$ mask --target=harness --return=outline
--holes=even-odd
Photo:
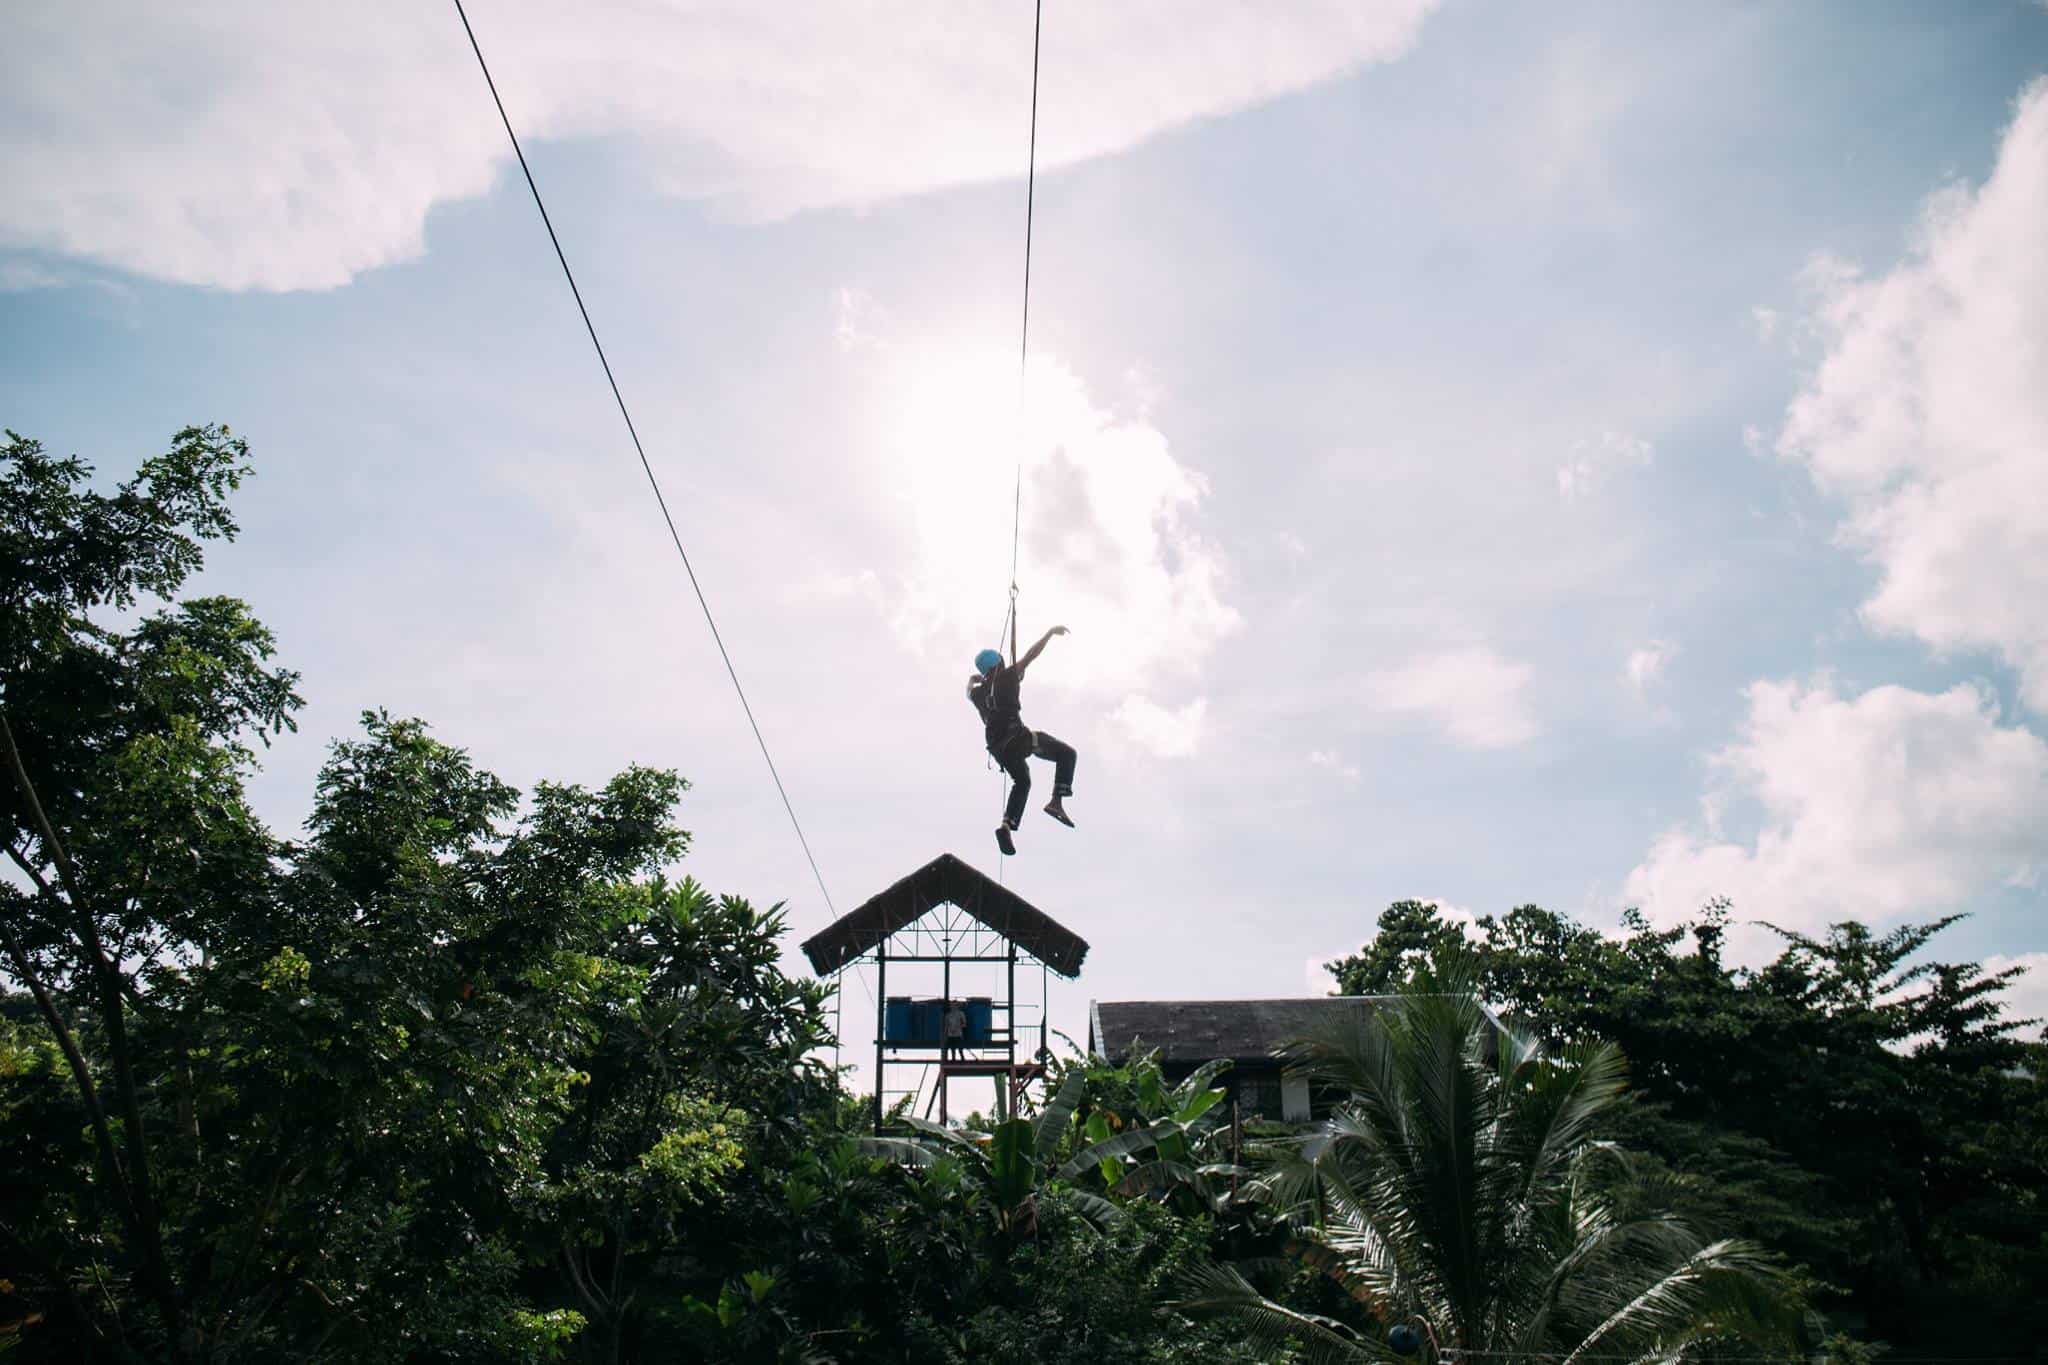
[[[992,713],[996,708],[995,683],[987,676],[978,676],[970,680],[966,694],[984,723],[985,745],[990,755],[999,761],[1022,740],[1036,743],[1033,733],[1021,720],[1021,701],[1017,710],[1011,713],[1000,732],[996,731]]]

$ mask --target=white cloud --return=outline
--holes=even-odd
[[[1480,915],[1469,909],[1438,898],[1430,897],[1411,897],[1434,908],[1443,921],[1464,926],[1469,930],[1476,925]]]
[[[2024,698],[2033,710],[2048,708],[2048,509],[2048,251],[2042,244],[2048,216],[2048,79],[2024,91],[1990,177],[1981,188],[1956,187],[1932,197],[1925,208],[1918,240],[1909,258],[1882,277],[1866,278],[1839,259],[1818,257],[1807,274],[1826,355],[1790,407],[1776,446],[1781,455],[1804,462],[1821,488],[1848,500],[1843,536],[1879,566],[1882,581],[1863,611],[1874,627],[1915,635],[1937,649],[1992,648],[2019,670]]]
[[[1331,772],[1348,784],[1355,784],[1361,779],[1361,771],[1358,765],[1344,759],[1333,750],[1317,749],[1309,753],[1307,760],[1311,766]]]
[[[1758,304],[1751,309],[1751,320],[1759,340],[1768,343],[1775,338],[1782,317],[1778,310]]]
[[[1355,948],[1336,953],[1325,955],[1313,955],[1304,959],[1304,984],[1306,993],[1311,996],[1322,996],[1330,994],[1336,990],[1336,979],[1327,971],[1330,965],[1355,952]]]
[[[1846,699],[1830,685],[1761,681],[1748,688],[1749,710],[1741,735],[1712,759],[1724,785],[1704,802],[1701,825],[1666,830],[1626,880],[1624,897],[1663,923],[1690,917],[1711,897],[1728,896],[1739,918],[1765,920],[1806,931],[1847,917],[1879,922],[1954,908],[1976,894],[2048,867],[2048,744],[2025,728],[2001,725],[1995,701],[1967,684],[1936,695],[1888,685]],[[1731,840],[1720,831],[1721,811],[1732,799],[1754,800],[1762,822],[1753,840]]]
[[[2026,968],[2025,973],[2009,984],[2005,994],[2008,1018],[2037,1020],[2035,1024],[2021,1031],[2023,1036],[2039,1039],[2048,1031],[2043,1024],[2048,1021],[2048,952],[2031,952],[2017,955],[1994,954],[1984,959],[1982,966],[1987,974],[1995,974],[2016,966]]]
[[[366,269],[419,256],[430,209],[482,193],[511,157],[452,6],[393,0],[325,8],[233,0],[198,7],[32,0],[11,6],[0,72],[0,163],[9,167],[10,192],[0,200],[0,241],[63,252],[164,279],[234,288],[332,288]],[[930,0],[891,7],[882,22],[865,6],[728,1],[599,7],[506,0],[471,5],[473,22],[523,139],[630,136],[650,158],[656,184],[743,216],[773,216],[1021,175],[1030,89],[1031,10],[996,0]],[[1041,170],[1116,152],[1180,124],[1233,111],[1406,52],[1436,0],[1323,1],[1276,8],[1146,1],[1062,9],[1045,26],[1038,143]]]
[[[1630,652],[1625,663],[1625,675],[1632,688],[1640,695],[1646,695],[1651,685],[1660,681],[1668,664],[1677,651],[1675,646],[1660,640],[1655,640]]]
[[[899,636],[914,649],[965,663],[977,649],[993,643],[1011,581],[1012,505],[1021,506],[1019,569],[1022,646],[1054,623],[1071,629],[1033,676],[1034,685],[1110,699],[1154,689],[1164,677],[1190,678],[1218,641],[1240,627],[1240,615],[1221,596],[1227,565],[1196,527],[1207,480],[1175,459],[1164,434],[1147,423],[1098,408],[1083,381],[1051,356],[1032,359],[1023,418],[1019,419],[1015,354],[961,345],[899,346],[878,343],[863,353],[877,365],[874,388],[885,416],[875,486],[902,490],[895,510],[907,523],[895,537],[911,548],[893,619]],[[1021,451],[1022,503],[1014,502]]]
[[[1370,709],[1387,715],[1419,717],[1434,725],[1460,746],[1475,749],[1499,749],[1524,743],[1538,732],[1525,692],[1532,671],[1527,665],[1502,658],[1486,646],[1469,646],[1422,656],[1400,666],[1368,675],[1363,688],[1363,701]]]
[[[1560,495],[1569,500],[1587,494],[1613,474],[1625,468],[1646,466],[1653,460],[1654,448],[1649,442],[1624,432],[1607,431],[1596,440],[1580,440],[1574,444],[1570,460],[1558,468],[1556,477]]]
[[[1176,710],[1162,707],[1141,694],[1132,694],[1124,699],[1112,716],[1114,723],[1138,746],[1157,758],[1187,758],[1197,753],[1202,742],[1207,698],[1198,698]]]

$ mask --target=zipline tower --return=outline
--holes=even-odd
[[[1049,1033],[1045,1011],[1049,972],[1075,979],[1090,945],[1021,898],[951,854],[942,854],[804,942],[802,948],[820,978],[872,960],[877,972],[874,1119],[880,1131],[890,1096],[922,1094],[924,1076],[937,1069],[932,1097],[942,1121],[947,1118],[950,1081],[981,1077],[993,1080],[998,1113],[1012,1114],[1029,1085],[1044,1075]],[[958,1001],[967,1017],[964,1058],[944,1059],[943,1019],[948,1001]],[[1019,967],[1024,967],[1027,992],[1033,967],[1039,979],[1038,1000],[1021,1002],[1037,1018],[1020,1017]],[[920,1072],[908,1085],[889,1086],[889,1077],[909,1067]]]

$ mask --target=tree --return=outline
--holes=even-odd
[[[171,596],[202,563],[202,542],[234,534],[225,499],[247,472],[246,449],[225,427],[190,427],[109,496],[91,490],[82,461],[48,457],[38,443],[8,431],[0,465],[0,677],[0,838],[29,889],[1,888],[0,940],[10,975],[27,989],[63,1060],[91,1151],[89,1180],[67,1180],[58,1198],[78,1201],[90,1215],[82,1244],[139,1288],[166,1343],[182,1350],[189,1309],[165,1239],[163,1203],[169,1191],[149,1085],[149,977],[260,893],[275,848],[242,799],[241,779],[253,760],[247,741],[290,725],[296,676],[268,665],[273,640],[237,601],[208,597],[149,614],[124,631],[98,618]],[[19,1207],[3,1220],[10,1249],[29,1274],[53,1285],[74,1321],[95,1319]]]
[[[13,982],[0,1083],[0,1147],[13,1177],[0,1184],[0,1318],[47,1358],[499,1358],[560,1354],[582,1335],[614,1354],[634,1319],[633,1294],[743,1159],[776,1151],[830,1086],[806,1056],[823,1037],[822,990],[779,973],[780,916],[658,877],[688,846],[673,814],[684,785],[672,772],[632,767],[599,789],[541,783],[527,800],[418,722],[368,712],[361,735],[332,747],[302,842],[277,840],[254,816],[242,791],[258,742],[291,723],[297,676],[270,663],[273,639],[241,602],[176,598],[209,541],[234,534],[225,499],[247,471],[246,449],[222,427],[190,428],[109,495],[92,491],[89,468],[10,433],[0,470],[0,811],[19,884],[0,885],[0,941]],[[604,1284],[581,1314],[575,1292],[600,1263]]]
[[[1423,978],[1424,992],[1399,999],[1367,1022],[1349,1021],[1291,1048],[1292,1063],[1349,1096],[1260,1181],[1263,1191],[1297,1221],[1302,1251],[1383,1325],[1423,1324],[1432,1358],[1549,1355],[1568,1364],[1584,1357],[1666,1359],[1700,1343],[1739,1338],[1772,1348],[1789,1344],[1792,1305],[1760,1248],[1736,1240],[1710,1240],[1659,1206],[1657,1187],[1633,1177],[1624,1154],[1594,1137],[1623,1090],[1623,1062],[1612,1044],[1585,1043],[1551,1054],[1526,1034],[1499,1033],[1462,978]],[[1271,1344],[1295,1343],[1314,1361],[1392,1360],[1398,1355],[1382,1336],[1263,1297],[1235,1268],[1218,1265],[1194,1277],[1183,1312],[1238,1320]]]
[[[1850,920],[1813,936],[1779,930],[1783,951],[1754,970],[1729,965],[1722,953],[1732,907],[1711,903],[1696,922],[1658,929],[1631,911],[1614,938],[1532,905],[1466,927],[1444,921],[1431,907],[1405,903],[1388,909],[1379,936],[1332,969],[1346,993],[1393,990],[1439,963],[1470,954],[1487,999],[1553,1043],[1610,1038],[1629,1060],[1634,1098],[1611,1112],[1608,1133],[1685,1179],[1673,1192],[1688,1215],[1760,1241],[1806,1268],[1839,1323],[1918,1349],[1989,1352],[2025,1348],[2048,1324],[2025,1285],[2048,1273],[2048,1167],[2039,1144],[2002,1138],[2017,1131],[2042,1075],[2041,1047],[2022,1042],[2002,999],[2017,974],[1933,959],[1928,946],[1957,916],[1876,933]]]
[[[849,1112],[844,1127],[792,1162],[780,1180],[781,1209],[765,1206],[749,1223],[740,1265],[753,1268],[695,1300],[691,1359],[747,1361],[770,1359],[1091,1362],[1105,1359],[1213,1364],[1259,1359],[1224,1329],[1193,1330],[1162,1308],[1161,1291],[1209,1252],[1213,1226],[1208,1213],[1185,1214],[1178,1206],[1193,1187],[1165,1174],[1168,1150],[1198,1161],[1214,1141],[1212,1071],[1166,1088],[1152,1058],[1120,1068],[1080,1061],[1063,1068],[1052,1094],[1035,1115],[1006,1119],[981,1132],[909,1120],[911,1132],[877,1139],[860,1133],[867,1111]]]
[[[780,908],[760,912],[738,897],[716,897],[687,880],[677,887],[658,882],[633,887],[594,954],[570,963],[565,986],[579,995],[584,1034],[570,1061],[578,1067],[567,1103],[543,1143],[542,1174],[524,1207],[529,1245],[567,1281],[569,1304],[588,1320],[595,1354],[614,1361],[658,1330],[675,1303],[713,1277],[759,1270],[697,1250],[694,1235],[712,1231],[736,1184],[751,1182],[748,1166],[789,1163],[812,1139],[806,1118],[828,1107],[837,1083],[817,1057],[830,1039],[822,984],[787,979],[776,966],[785,925]]]
[[[272,637],[238,600],[179,597],[207,543],[234,533],[226,500],[247,470],[246,449],[222,427],[191,428],[111,493],[94,492],[90,469],[10,434],[0,471],[0,826],[15,873],[0,892],[0,998],[0,1353],[27,1360],[669,1361],[1046,1359],[1241,1360],[1221,1333],[1189,1335],[1151,1294],[1208,1246],[1209,1221],[1192,1216],[1213,1102],[1201,1079],[1170,1090],[1140,1075],[1136,1104],[1088,1116],[1118,1129],[1096,1142],[1068,1098],[1009,1130],[996,1154],[936,1138],[910,1167],[863,1150],[860,1115],[824,1066],[826,988],[782,974],[783,914],[668,876],[690,844],[674,817],[686,785],[671,771],[632,766],[597,788],[543,782],[522,795],[419,721],[372,710],[328,752],[302,837],[277,838],[252,813],[243,789],[264,739],[293,724],[297,676],[272,663]]]

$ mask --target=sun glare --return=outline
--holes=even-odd
[[[1239,618],[1219,597],[1221,561],[1189,524],[1207,484],[1173,458],[1164,435],[1141,419],[1121,417],[1098,406],[1079,377],[1053,357],[1033,359],[1020,395],[1015,360],[993,347],[902,348],[892,356],[885,452],[887,485],[899,489],[913,566],[895,624],[920,649],[950,650],[963,658],[991,643],[1007,607],[1014,513],[1024,642],[1053,623],[1070,626],[1076,641],[1045,683],[1060,688],[1119,690],[1142,686],[1163,666],[1188,670]]]

